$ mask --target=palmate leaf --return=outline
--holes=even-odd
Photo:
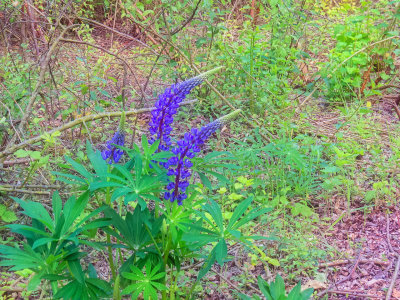
[[[14,266],[9,270],[22,270],[27,268],[31,268],[37,270],[43,267],[44,265],[43,257],[39,254],[33,251],[31,247],[27,244],[23,244],[23,250],[18,248],[14,248],[9,246],[4,245],[0,245],[0,251],[1,255],[0,256],[3,260],[0,261],[0,266]]]
[[[30,201],[25,201],[21,199],[14,197],[12,197],[15,202],[16,202],[24,209],[23,213],[33,219],[35,219],[39,221],[44,225],[51,231],[54,230],[54,223],[52,219],[47,211],[42,204],[36,202]]]
[[[202,221],[207,223],[207,227],[195,224],[184,224],[189,228],[188,232],[183,235],[182,239],[199,247],[212,243],[216,243],[213,248],[208,257],[205,261],[201,270],[198,276],[199,281],[208,271],[216,260],[221,266],[222,266],[228,254],[227,249],[227,244],[226,239],[232,239],[238,242],[246,244],[251,244],[252,239],[271,238],[255,236],[243,236],[239,230],[241,226],[270,211],[270,208],[263,209],[259,208],[256,208],[247,212],[252,203],[253,197],[251,196],[240,203],[234,211],[226,227],[225,226],[220,206],[215,201],[211,199],[204,205],[202,205],[202,210],[195,210],[194,212]]]
[[[122,276],[127,279],[135,282],[127,287],[121,292],[124,294],[131,294],[132,299],[137,299],[142,292],[144,300],[154,299],[158,299],[157,291],[167,290],[166,286],[156,281],[165,277],[166,272],[159,272],[161,267],[161,263],[157,264],[154,268],[152,268],[150,259],[146,261],[145,268],[145,272],[142,272],[140,269],[133,265],[130,267],[132,272],[122,272]]]
[[[281,276],[278,274],[273,282],[268,283],[263,279],[259,276],[258,279],[258,285],[265,298],[268,300],[308,300],[311,296],[314,290],[310,288],[301,292],[301,286],[300,281],[289,293],[286,297],[286,290],[284,282]]]
[[[155,218],[153,214],[148,211],[148,209],[142,210],[139,204],[134,210],[133,214],[128,212],[124,219],[111,208],[105,210],[104,212],[105,216],[111,220],[111,223],[116,230],[104,229],[110,234],[116,237],[119,243],[122,243],[135,252],[140,251],[144,251],[151,241],[151,237],[149,234],[149,230],[152,236],[157,236],[161,228],[164,219],[163,217]]]
[[[65,160],[71,165],[73,170],[77,172],[81,177],[67,173],[59,172],[51,172],[58,176],[57,180],[64,182],[68,184],[72,184],[79,185],[81,189],[85,190],[89,188],[90,184],[98,181],[99,177],[106,176],[108,167],[106,162],[102,159],[100,151],[94,151],[90,143],[87,140],[86,145],[86,151],[89,159],[91,163],[91,167],[95,170],[94,174],[88,171],[83,165],[69,157],[65,157]]]
[[[210,253],[210,255],[206,258],[204,263],[198,274],[197,280],[199,281],[200,280],[209,272],[216,260],[216,252],[215,247]]]
[[[30,286],[35,287],[40,283],[41,279],[48,275],[57,274],[70,274],[81,286],[76,288],[78,294],[74,294],[73,299],[78,299],[79,292],[85,284],[85,279],[80,262],[81,258],[87,254],[79,251],[79,244],[83,244],[99,248],[99,245],[83,240],[86,236],[81,232],[110,225],[110,220],[106,219],[98,219],[90,221],[108,206],[101,207],[93,211],[83,218],[78,222],[75,221],[80,218],[89,200],[90,191],[85,191],[78,199],[71,197],[66,201],[64,207],[58,193],[54,193],[52,202],[53,208],[54,219],[47,213],[42,204],[30,201],[24,201],[17,198],[13,199],[25,210],[22,212],[32,218],[31,226],[16,224],[7,225],[12,231],[21,234],[26,238],[28,242],[23,244],[23,250],[18,247],[0,246],[0,258],[2,258],[0,265],[13,267],[9,270],[17,270],[29,268],[35,271],[34,281]],[[89,292],[82,291],[89,296]],[[66,291],[68,297],[69,291]],[[93,299],[92,296],[87,299]],[[72,282],[71,285],[76,284]]]
[[[237,160],[231,153],[227,152],[221,152],[215,151],[208,154],[203,158],[196,158],[192,159],[193,163],[192,170],[198,174],[202,182],[207,188],[212,189],[211,181],[205,176],[208,175],[215,177],[219,182],[226,183],[230,183],[230,181],[227,177],[222,174],[215,171],[217,169],[228,169],[232,170],[240,168],[233,164],[225,163],[225,161],[230,160]]]
[[[75,300],[89,300],[96,299],[109,298],[112,288],[106,281],[96,278],[84,278],[83,284],[76,280],[71,281],[60,289],[58,291],[54,296],[54,299]]]
[[[166,182],[165,172],[157,174],[144,172],[145,165],[143,163],[140,154],[135,154],[133,163],[129,162],[125,166],[115,165],[111,173],[107,173],[99,177],[97,181],[90,184],[90,190],[93,191],[106,188],[113,188],[114,190],[112,194],[111,201],[114,201],[120,197],[124,197],[124,203],[126,204],[132,201],[138,201],[142,208],[145,209],[147,205],[145,200],[148,199],[159,201],[158,195],[162,190]],[[130,172],[131,167],[134,167],[133,174]]]

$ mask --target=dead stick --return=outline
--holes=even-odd
[[[83,17],[79,17],[77,18],[94,24],[107,29],[121,36],[130,40],[136,41],[136,42],[149,49],[153,54],[157,55],[159,54],[150,47],[150,46],[143,42],[127,34],[121,32],[103,24],[90,19],[88,19]]]
[[[58,131],[61,132],[80,124],[84,122],[88,122],[93,121],[98,119],[107,118],[120,117],[122,113],[121,111],[119,112],[107,112],[93,115],[89,115],[76,119],[58,127],[46,132],[41,135],[32,138],[21,143],[8,148],[1,152],[0,153],[0,159],[9,155],[13,153],[19,149],[23,148],[28,145],[34,144],[43,140],[48,136],[53,134]],[[146,108],[135,110],[125,112],[126,116],[135,115],[152,111],[155,107],[149,107],[151,108]],[[185,105],[192,104],[198,100],[192,100],[186,101],[181,103],[180,105]]]
[[[396,280],[398,276],[400,267],[400,255],[398,255],[398,258],[397,263],[395,269],[395,271],[392,277],[391,283],[388,289],[386,296],[386,300],[390,300]]]
[[[349,260],[339,260],[328,263],[324,263],[319,265],[320,268],[337,266],[351,263],[351,261]],[[385,262],[385,261],[370,259],[372,260],[366,259],[360,259],[359,263],[372,263],[378,265],[384,265],[384,266],[389,264],[389,262]]]
[[[133,70],[130,66],[128,62],[124,59],[122,58],[118,55],[100,46],[83,41],[74,40],[68,39],[61,39],[62,42],[74,43],[78,44],[82,44],[90,46],[101,50],[112,56],[113,56],[121,61],[124,65],[124,66],[128,67],[132,74],[141,92],[143,99],[145,96],[145,95],[142,87],[139,82],[135,72]]]
[[[43,84],[44,79],[46,70],[50,60],[53,53],[57,48],[58,43],[66,32],[70,29],[79,25],[75,24],[65,28],[57,38],[51,46],[44,60],[41,64],[41,68],[38,81],[37,82],[34,91],[29,99],[27,107],[25,109],[25,113],[21,119],[21,121],[18,127],[18,132],[23,132],[25,126],[32,112],[32,109],[36,99]],[[18,135],[14,135],[11,140],[7,148],[12,147],[15,143]]]
[[[362,249],[360,249],[357,257],[354,262],[353,268],[352,269],[349,274],[349,275],[337,282],[335,282],[329,285],[329,287],[317,294],[319,295],[316,296],[321,297],[327,293],[329,293],[330,292],[332,287],[335,286],[336,286],[346,281],[350,278],[351,278],[354,273],[354,272],[360,261],[361,253],[362,253]]]
[[[396,254],[398,258],[394,273],[392,277],[392,279],[386,295],[386,300],[390,300],[396,280],[397,279],[400,267],[400,255],[394,251],[394,250],[391,244],[390,237],[390,230],[389,232],[390,227],[390,223],[389,214],[387,214],[386,217],[386,236],[388,245],[391,252]]]
[[[13,165],[29,163],[35,160],[36,159],[28,158],[30,159],[26,159],[22,158],[24,159],[18,159],[10,161],[4,161],[3,164],[5,167],[13,166]]]
[[[3,188],[5,187],[0,186],[0,193],[3,192],[10,192],[21,193],[32,194],[45,195],[49,195],[50,193],[51,192],[45,191],[37,191],[21,189],[7,188]]]
[[[36,189],[34,188],[45,189],[61,189],[62,187],[63,186],[55,185],[39,185],[34,184],[30,185],[25,185],[26,188],[31,188]],[[16,186],[8,184],[3,184],[2,187],[9,188],[18,188],[18,186]]]
[[[395,110],[396,113],[400,120],[400,110],[395,102],[393,105],[392,105]]]
[[[351,295],[356,297],[365,298],[372,298],[383,299],[383,297],[382,296],[378,296],[369,294],[364,294],[360,291],[361,292],[349,290],[330,290],[332,291],[328,291],[328,293],[333,294]]]

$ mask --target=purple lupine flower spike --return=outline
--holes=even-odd
[[[187,198],[186,190],[189,185],[189,179],[191,175],[190,169],[193,165],[191,159],[195,157],[196,153],[200,152],[200,148],[211,135],[217,130],[221,128],[224,124],[237,116],[241,110],[237,110],[210,123],[200,129],[192,129],[190,133],[186,133],[183,139],[177,142],[177,146],[171,150],[175,156],[168,159],[167,163],[163,166],[168,170],[167,175],[170,176],[175,176],[174,180],[168,183],[166,187],[167,191],[164,195],[164,199],[169,200],[173,203],[176,199],[179,206],[181,205],[183,200]]]
[[[218,67],[195,77],[167,88],[162,95],[160,95],[158,100],[155,104],[155,108],[152,112],[152,118],[149,124],[149,130],[152,137],[148,140],[151,144],[156,140],[160,140],[159,150],[164,151],[169,151],[171,144],[170,134],[172,131],[173,116],[176,114],[180,104],[186,97],[190,93],[192,89],[199,85],[210,75],[214,73],[222,67]]]
[[[114,145],[123,146],[124,146],[125,138],[125,132],[124,128],[125,124],[125,112],[123,112],[121,116],[119,127],[117,131],[115,133],[112,139],[106,143],[106,148],[101,154],[103,159],[106,160],[110,164],[114,163],[118,163],[124,153],[125,152],[121,149],[118,148]]]

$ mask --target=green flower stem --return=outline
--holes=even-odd
[[[170,232],[169,228],[167,226],[165,242],[166,241],[164,248],[165,249],[163,258],[164,266],[165,271],[167,268],[168,258],[172,243]],[[170,214],[172,210],[171,205],[173,203],[168,202],[166,202],[166,207],[165,209],[169,211]],[[165,300],[167,299],[167,291],[165,290],[163,291],[162,292],[162,299]],[[164,283],[166,283],[166,279],[165,278]],[[172,275],[172,270],[171,273]]]
[[[169,253],[171,245],[170,238],[170,237],[168,234],[167,241],[164,254],[164,269],[166,269],[168,260]],[[167,299],[167,292],[165,289],[162,293],[162,299],[165,300]]]
[[[107,233],[106,238],[109,245],[108,248],[108,255],[109,263],[112,274],[113,279],[116,280],[116,269],[114,263],[112,252],[111,242],[111,238],[109,233]],[[111,188],[107,187],[106,196],[106,204],[110,206],[111,208],[111,196],[110,189]],[[110,173],[111,166],[109,164],[108,169],[108,173]],[[107,182],[109,179],[108,177]]]
[[[155,247],[156,247],[157,251],[162,258],[162,254],[161,251],[156,242],[150,230],[146,224],[144,224],[146,229],[146,230],[150,236]]]
[[[191,299],[193,293],[195,288],[197,285],[199,281],[199,280],[196,279],[194,283],[193,283],[191,288],[186,299],[188,300]]]
[[[120,276],[118,275],[115,280],[113,292],[113,300],[121,300],[122,298],[120,291]]]
[[[173,266],[171,266],[170,273],[170,298],[168,299],[173,300],[175,300],[175,290],[174,281],[173,270],[174,270]],[[177,275],[178,277],[178,274]]]

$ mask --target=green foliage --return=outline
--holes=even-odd
[[[278,273],[274,282],[268,283],[263,279],[259,275],[258,280],[258,286],[266,300],[308,300],[312,295],[314,291],[312,288],[307,289],[301,292],[301,285],[300,281],[287,295],[286,291],[286,287],[282,278]],[[253,295],[253,298],[243,294],[240,294],[241,299],[245,300],[249,300],[253,299],[258,300],[262,299],[257,295]]]
[[[106,208],[104,206],[83,217],[84,210],[89,200],[89,193],[85,192],[78,199],[71,197],[62,206],[62,201],[58,193],[53,193],[53,216],[50,215],[42,204],[31,201],[25,201],[18,198],[13,199],[24,209],[23,214],[32,219],[32,225],[12,224],[6,226],[14,232],[23,236],[27,240],[22,243],[22,249],[4,245],[0,245],[1,260],[0,265],[5,266],[12,266],[11,270],[22,270],[28,268],[34,271],[35,275],[30,281],[27,290],[35,290],[43,279],[50,280],[55,297],[58,297],[56,293],[58,289],[57,280],[69,281],[68,285],[74,286],[74,289],[62,288],[57,292],[64,295],[64,291],[68,291],[68,296],[61,296],[66,299],[76,299],[78,294],[83,299],[88,299],[86,295],[96,295],[101,292],[101,286],[97,288],[96,280],[86,277],[79,261],[87,254],[79,250],[79,245],[85,245],[92,247],[99,248],[100,244],[88,240],[88,232],[109,225],[109,220],[101,219],[90,220]],[[94,280],[94,287],[89,284]],[[78,223],[75,219],[82,217]]]
[[[162,188],[167,183],[165,173],[155,162],[164,160],[171,155],[156,152],[158,144],[149,145],[147,139],[143,136],[141,149],[135,145],[134,149],[123,148],[131,159],[124,165],[114,164],[110,166],[103,160],[99,151],[95,151],[87,142],[87,154],[90,164],[85,166],[69,157],[65,158],[71,166],[71,171],[78,174],[55,172],[64,183],[77,186],[81,194],[80,198],[70,197],[63,206],[58,192],[53,194],[53,217],[39,203],[14,199],[24,210],[24,214],[32,219],[32,226],[16,224],[7,225],[13,232],[23,235],[27,241],[22,243],[22,249],[4,245],[0,247],[1,256],[4,260],[0,264],[4,266],[12,266],[11,270],[31,269],[35,274],[29,285],[29,290],[35,290],[42,280],[50,281],[54,298],[73,299],[88,299],[108,296],[114,289],[114,294],[131,294],[134,300],[141,292],[145,298],[158,299],[157,292],[161,291],[164,297],[168,290],[171,295],[175,294],[176,287],[166,287],[167,277],[178,277],[182,262],[189,257],[201,257],[205,258],[196,283],[205,276],[216,261],[221,265],[228,259],[227,246],[230,242],[238,242],[251,247],[253,239],[267,239],[267,237],[246,235],[241,232],[242,227],[270,211],[270,208],[251,208],[253,198],[249,197],[238,204],[226,223],[220,207],[212,198],[200,206],[182,208],[167,202],[165,206],[160,206],[158,196]],[[112,270],[117,275],[112,289],[112,281],[108,283],[97,278],[91,264],[85,271],[81,259],[87,255],[81,251],[82,246],[90,247],[97,251],[101,251],[105,245],[109,248],[109,263]],[[202,159],[196,159],[196,171],[210,174],[224,183],[230,182],[225,176],[212,170],[212,162],[221,161],[214,166],[218,169],[234,170],[238,168],[224,161],[226,153],[212,152]],[[112,206],[103,205],[87,214],[85,211],[91,198],[104,199],[110,205],[119,199],[119,213],[114,210]],[[100,243],[94,238],[98,229],[102,229],[108,235],[107,244]],[[205,202],[194,193],[184,203]],[[117,251],[119,264],[115,266],[111,253]],[[247,186],[253,182],[241,176],[239,182]],[[136,207],[132,213],[123,209],[123,204]],[[157,208],[149,211],[148,200],[153,200]],[[94,219],[99,213],[103,213],[105,217]],[[171,269],[167,273],[167,265]],[[110,237],[114,239],[112,244]]]
[[[285,285],[283,280],[279,274],[276,277],[274,282],[268,283],[260,277],[258,277],[258,285],[261,291],[267,300],[285,300],[283,299],[292,300],[309,300],[313,292],[313,289],[308,289],[302,292],[301,290],[301,286],[300,282],[290,291],[288,295],[286,295]]]
[[[383,81],[390,79],[395,72],[394,60],[391,55],[399,41],[395,39],[382,42],[382,40],[398,35],[398,31],[395,31],[395,26],[398,22],[398,16],[386,14],[387,19],[382,18],[382,12],[377,9],[365,9],[369,6],[364,6],[355,14],[345,19],[343,24],[336,25],[333,29],[333,34],[336,44],[329,54],[330,61],[326,64],[327,68],[321,71],[321,76],[325,83],[327,88],[327,96],[329,100],[339,102],[345,102],[354,98],[359,98],[364,95],[360,91],[363,84],[371,88],[365,89],[365,96],[380,95],[381,93],[377,88],[376,83],[383,79]],[[372,47],[368,46],[374,43],[377,43]]]
[[[323,156],[329,151],[322,145],[315,145],[313,138],[301,135],[292,140],[285,138],[273,141],[269,144],[265,145],[261,138],[250,137],[245,141],[236,140],[237,144],[233,146],[233,153],[241,167],[242,172],[247,172],[255,177],[253,187],[263,191],[256,199],[264,202],[270,198],[274,199],[283,193],[293,196],[315,195],[319,190],[318,182],[322,179],[330,177],[329,172],[323,172],[333,165],[330,161],[324,159]]]
[[[268,208],[255,208],[246,213],[253,200],[251,196],[239,204],[234,211],[228,223],[225,225],[220,206],[210,198],[209,202],[203,205],[201,210],[196,210],[195,213],[206,226],[200,226],[196,224],[189,227],[192,230],[183,236],[183,240],[195,243],[198,248],[208,244],[213,243],[214,245],[200,272],[199,271],[198,280],[200,280],[210,269],[216,260],[222,267],[227,256],[227,240],[233,240],[247,245],[251,245],[251,240],[258,239],[266,239],[266,237],[256,236],[249,236],[243,235],[239,229],[244,225],[262,215],[272,210]]]
[[[333,250],[320,242],[317,233],[329,218],[320,218],[319,213],[346,205],[347,210],[363,201],[371,206],[392,204],[399,188],[399,175],[396,169],[400,156],[397,126],[387,122],[376,122],[378,111],[369,97],[379,95],[388,87],[397,85],[398,35],[399,5],[394,1],[303,1],[265,0],[252,3],[208,0],[156,1],[79,1],[67,5],[58,1],[34,1],[33,5],[41,14],[33,24],[37,31],[40,52],[45,48],[41,41],[54,41],[53,32],[60,10],[80,24],[68,33],[84,42],[98,45],[100,27],[78,17],[88,17],[138,39],[135,43],[128,43],[114,31],[112,35],[103,27],[101,37],[102,45],[110,54],[91,46],[79,44],[68,49],[63,41],[48,65],[26,132],[21,132],[20,141],[39,134],[46,142],[39,152],[36,144],[12,153],[17,158],[30,158],[29,168],[23,169],[22,165],[1,166],[0,178],[10,173],[18,191],[37,193],[27,183],[38,186],[40,182],[51,171],[63,185],[63,191],[77,196],[64,199],[55,192],[50,207],[45,198],[13,199],[22,209],[22,215],[11,210],[12,205],[0,205],[2,231],[10,229],[18,238],[7,238],[0,247],[1,264],[16,275],[0,274],[6,296],[16,276],[21,276],[21,287],[28,290],[21,297],[36,297],[41,288],[44,296],[56,299],[80,299],[121,298],[167,299],[203,297],[214,281],[205,285],[201,295],[196,295],[215,263],[225,267],[232,260],[230,246],[240,244],[244,253],[243,268],[264,267],[275,273],[280,272],[290,286],[304,274],[315,278],[319,262],[332,254]],[[51,135],[42,133],[61,123],[101,111],[151,106],[152,98],[161,87],[152,85],[166,79],[180,81],[196,68],[203,69],[222,63],[226,70],[212,81],[233,106],[241,107],[250,122],[257,121],[257,129],[251,131],[241,122],[227,126],[201,157],[194,158],[187,198],[181,206],[160,199],[169,178],[159,164],[174,154],[157,151],[158,141],[150,145],[145,134],[134,148],[121,147],[126,153],[118,164],[108,165],[94,147],[115,124],[105,119],[83,123],[80,130],[58,131]],[[40,62],[33,48],[35,34],[20,31],[22,1],[1,1],[0,10],[6,22],[1,34],[7,54],[0,56],[0,152],[5,148],[21,117],[38,79]],[[192,123],[202,123],[232,109],[229,104],[221,102],[209,85],[196,89],[197,103],[180,111],[175,122],[183,133],[188,112],[194,110],[198,113]],[[287,294],[283,279],[278,275],[274,282],[268,283],[258,277],[260,292],[266,299],[308,299],[313,291],[300,292],[300,283]],[[319,83],[315,96],[342,105],[325,112],[336,119],[326,118],[319,106],[315,115],[313,98],[304,106],[293,109]],[[110,273],[109,281],[100,280],[96,273],[96,258],[105,252]],[[141,132],[144,119],[140,117],[127,128],[127,134]],[[23,55],[14,51],[19,36],[24,36]],[[243,284],[255,283],[245,271]],[[321,131],[311,128],[322,119],[324,124]],[[92,142],[85,144],[81,142],[87,134]],[[114,53],[126,61],[127,66],[110,53]],[[149,78],[144,88],[140,86],[143,78]],[[261,135],[261,131],[271,139],[267,143]],[[343,213],[330,227],[345,217]],[[63,163],[59,153],[66,155]],[[190,17],[198,3],[195,15]]]
[[[12,210],[7,209],[6,205],[0,204],[0,218],[3,222],[8,223],[13,222],[17,220],[17,218],[15,214]]]
[[[122,292],[124,294],[130,294],[132,299],[137,299],[139,295],[143,292],[143,299],[160,299],[157,295],[157,291],[167,290],[166,286],[157,281],[165,277],[166,272],[159,272],[162,264],[158,264],[153,269],[149,260],[145,265],[145,273],[142,273],[141,270],[134,266],[133,265],[130,267],[132,272],[123,272],[122,276],[134,282],[134,283],[127,286]]]

